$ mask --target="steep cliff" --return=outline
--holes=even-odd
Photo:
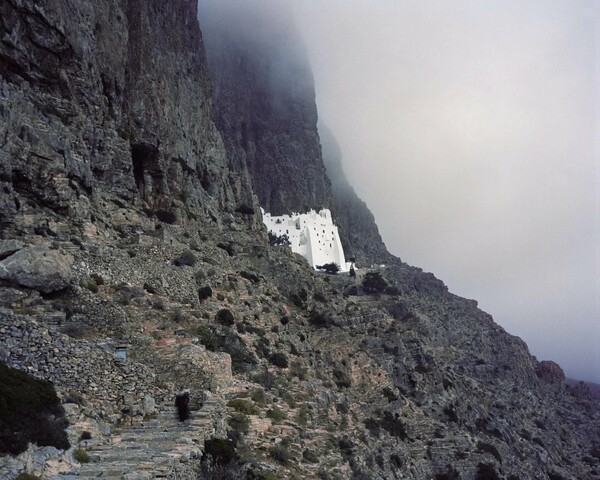
[[[267,10],[247,2],[221,2],[215,0],[202,3],[199,17],[206,39],[208,58],[214,85],[216,123],[223,136],[229,157],[236,169],[250,171],[253,188],[262,207],[273,215],[330,207],[332,202],[330,184],[323,165],[317,129],[317,114],[312,74],[307,58],[286,4],[271,4]]]
[[[175,2],[115,1],[74,5],[67,1],[37,2],[2,1],[0,20],[3,38],[0,48],[2,84],[2,123],[0,127],[2,172],[1,219],[5,235],[13,230],[27,233],[54,228],[49,225],[67,211],[77,219],[77,225],[68,224],[64,233],[81,234],[84,225],[101,230],[106,218],[92,218],[89,203],[99,199],[104,191],[119,201],[126,202],[170,223],[186,223],[190,218],[185,212],[220,223],[225,213],[231,214],[242,204],[253,205],[250,184],[243,171],[231,172],[217,129],[212,122],[212,95],[199,27],[195,20],[197,2],[181,0]]]
[[[562,479],[600,478],[600,407],[584,390],[567,387],[561,368],[551,362],[537,362],[521,340],[508,334],[473,302],[451,294],[439,279],[386,254],[371,215],[343,179],[332,143],[324,136],[325,151],[339,197],[333,200],[320,156],[312,85],[302,54],[286,56],[297,48],[295,32],[277,12],[259,30],[265,42],[231,43],[227,32],[213,31],[208,37],[220,40],[211,68],[232,69],[216,79],[217,112],[213,110],[207,64],[194,1],[122,0],[89,2],[5,0],[0,9],[0,362],[54,382],[69,419],[70,452],[32,447],[18,457],[0,456],[0,477],[12,479],[26,470],[44,478],[213,478],[220,471],[226,478],[425,479],[545,478]],[[385,259],[386,268],[359,271],[359,277],[320,275],[284,247],[269,247],[256,213],[257,203],[250,185],[273,212],[325,205],[338,210],[351,250],[369,261]],[[179,424],[172,411],[173,395],[182,387],[191,390],[193,419]],[[368,273],[381,275],[388,284],[378,292],[361,282]],[[74,448],[87,452],[92,462],[80,464]],[[254,175],[264,158],[265,175]]]

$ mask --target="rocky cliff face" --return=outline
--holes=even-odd
[[[1,22],[3,41],[0,46],[2,85],[1,112],[3,121],[0,128],[2,172],[1,220],[4,230],[28,233],[44,230],[58,234],[55,224],[67,212],[71,220],[62,234],[81,234],[82,230],[102,232],[106,218],[92,218],[90,205],[105,193],[112,197],[102,216],[109,216],[120,208],[119,201],[146,210],[154,217],[172,224],[192,221],[185,212],[219,223],[243,204],[252,207],[252,195],[248,179],[242,171],[230,171],[220,136],[211,119],[212,92],[208,78],[201,33],[195,20],[196,2],[181,0],[167,5],[163,2],[119,1],[72,5],[65,1],[45,2],[43,6],[36,3],[10,0],[2,3]]]
[[[216,0],[202,3],[199,17],[206,39],[208,58],[214,86],[216,123],[223,136],[230,160],[237,170],[248,170],[261,206],[274,215],[330,207],[332,201],[330,184],[323,165],[317,129],[317,114],[313,81],[309,63],[287,8],[274,3],[268,11],[244,2],[229,3]]]
[[[32,448],[19,457],[0,457],[0,477],[13,478],[23,470],[52,479],[108,475],[126,478],[211,478],[211,464],[197,459],[216,445],[203,440],[230,438],[223,444],[242,455],[230,465],[229,478],[289,478],[459,479],[532,478],[567,479],[600,478],[600,408],[582,389],[567,388],[560,366],[532,358],[523,342],[504,331],[472,301],[451,294],[440,280],[387,254],[371,218],[338,173],[332,192],[343,192],[334,202],[353,252],[368,260],[385,259],[387,267],[378,270],[389,286],[378,294],[362,287],[363,269],[357,279],[315,273],[303,259],[281,247],[269,247],[255,212],[253,161],[264,158],[287,173],[260,177],[257,193],[273,200],[270,209],[299,209],[332,200],[319,155],[314,105],[304,73],[293,86],[262,71],[283,66],[278,48],[253,49],[223,41],[217,52],[224,57],[211,65],[232,69],[216,87],[223,109],[215,115],[225,140],[214,125],[210,85],[194,1],[124,1],[73,2],[5,0],[1,5],[0,95],[0,361],[54,382],[69,412],[71,452]],[[174,393],[183,387],[192,390],[194,420],[179,425],[171,412]],[[83,467],[72,457],[75,446],[87,450],[94,462]],[[252,129],[245,141],[236,110]],[[326,146],[329,171],[340,167]],[[115,358],[115,348],[127,351],[127,361]],[[280,45],[289,39],[280,28]]]

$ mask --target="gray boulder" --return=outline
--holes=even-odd
[[[18,251],[24,247],[24,243],[22,241],[14,239],[7,240],[0,240],[0,259],[3,259],[13,254]]]
[[[63,289],[69,285],[73,277],[71,268],[73,261],[72,257],[46,247],[32,246],[22,249],[0,262],[0,279],[47,293]]]

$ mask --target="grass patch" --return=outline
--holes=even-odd
[[[258,412],[258,410],[254,404],[249,401],[240,398],[236,398],[229,401],[226,405],[230,407],[241,413],[248,415],[256,415]]]
[[[90,458],[87,452],[83,449],[80,448],[74,451],[74,458],[77,462],[82,463],[88,463],[90,462]]]

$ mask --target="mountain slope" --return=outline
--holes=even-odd
[[[234,479],[247,470],[249,478],[466,478],[599,478],[600,408],[584,391],[567,387],[560,366],[533,358],[521,340],[508,334],[473,302],[451,294],[439,279],[386,254],[373,220],[329,162],[336,183],[329,185],[319,150],[314,98],[306,63],[281,54],[297,48],[293,28],[261,26],[268,44],[251,48],[224,42],[216,50],[224,58],[209,65],[234,69],[215,82],[215,110],[195,1],[122,0],[90,2],[48,0],[44,5],[10,0],[1,3],[0,83],[0,361],[54,383],[70,420],[70,452],[33,448],[21,457],[0,456],[0,476],[11,479],[24,470],[49,478],[71,478],[98,471],[74,460],[75,447],[99,453],[104,465],[123,461],[128,430],[137,448],[156,425],[166,428],[165,441],[172,442],[172,432],[187,428],[167,413],[176,392],[188,388],[206,431],[179,439],[185,441],[213,436],[205,445],[162,446],[160,437],[147,442],[148,455],[162,455],[166,465],[143,473],[156,478],[165,473],[189,480],[218,466],[174,451],[203,452],[208,459],[229,451]],[[366,261],[385,261],[387,267],[376,269],[390,287],[378,293],[362,288],[360,277],[318,275],[302,258],[281,247],[269,247],[257,210],[256,196],[273,210],[325,206],[337,207],[351,250]],[[240,129],[244,122],[254,122],[246,151]],[[266,175],[257,175],[255,162],[266,158]],[[257,105],[267,105],[278,115],[266,115]],[[275,87],[272,81],[274,64],[280,81]],[[279,47],[270,48],[275,33]],[[339,190],[348,196],[331,199]]]

